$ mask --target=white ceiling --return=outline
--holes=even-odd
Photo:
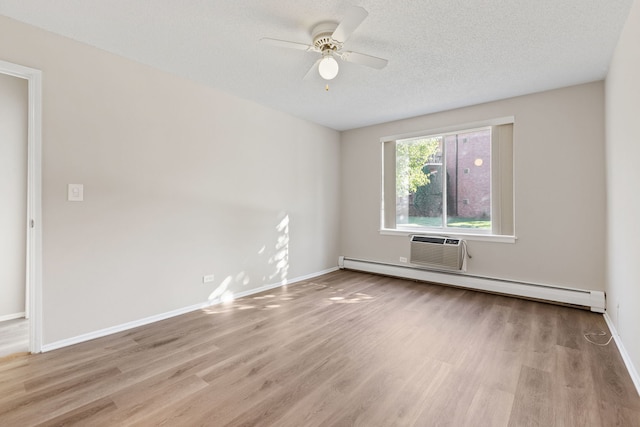
[[[0,13],[129,58],[338,130],[342,130],[601,79],[605,77],[612,54],[633,0],[356,0],[296,0],[4,0],[0,0]],[[264,36],[311,44],[310,28],[322,21],[340,21],[349,7],[354,5],[363,6],[370,15],[345,44],[345,49],[389,59],[389,65],[381,71],[343,62],[338,77],[329,83],[330,90],[325,92],[325,82],[314,73],[311,79],[302,79],[318,57],[316,53],[285,49],[258,43]]]

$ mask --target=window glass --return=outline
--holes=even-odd
[[[489,128],[477,131],[446,136],[445,141],[446,152],[447,188],[447,227],[469,228],[491,230],[491,132]]]
[[[490,232],[492,228],[491,217],[491,127],[470,131],[401,140],[395,142],[395,175],[396,187],[395,220],[397,228],[422,228],[474,230],[478,232]]]

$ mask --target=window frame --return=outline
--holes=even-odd
[[[494,144],[494,131],[500,126],[514,124],[516,119],[512,116],[481,121],[388,136],[380,138],[382,165],[381,175],[380,222],[379,234],[408,236],[420,234],[461,237],[470,240],[476,240],[512,243],[516,242],[515,229],[514,199],[513,148],[513,130],[509,128],[510,136],[507,168],[503,164],[506,158],[500,151],[500,144]],[[395,173],[395,157],[396,141],[449,135],[464,132],[483,129],[492,128],[491,161],[491,188],[492,230],[457,229],[452,227],[437,228],[404,226],[398,227],[395,222],[396,218],[396,204],[390,202],[396,198]],[[503,210],[510,207],[511,212],[507,212],[508,232],[501,234]],[[506,186],[506,192],[502,191],[503,176],[510,176],[510,185]],[[390,205],[392,209],[385,209],[385,201]],[[385,159],[392,154],[393,161]],[[392,179],[387,179],[385,175],[392,175]],[[389,193],[393,194],[392,199]],[[501,169],[511,169],[505,171]]]

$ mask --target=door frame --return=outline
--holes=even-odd
[[[0,73],[28,80],[28,113],[27,184],[26,277],[26,299],[25,315],[29,320],[29,352],[34,353],[40,353],[42,349],[42,205],[42,71],[0,60]]]

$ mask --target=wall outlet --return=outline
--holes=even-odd
[[[405,257],[401,257],[399,258],[400,262],[405,263],[407,263],[407,258]]]
[[[207,283],[215,281],[214,280],[214,276],[212,273],[211,275],[207,275],[203,276],[203,283]]]

